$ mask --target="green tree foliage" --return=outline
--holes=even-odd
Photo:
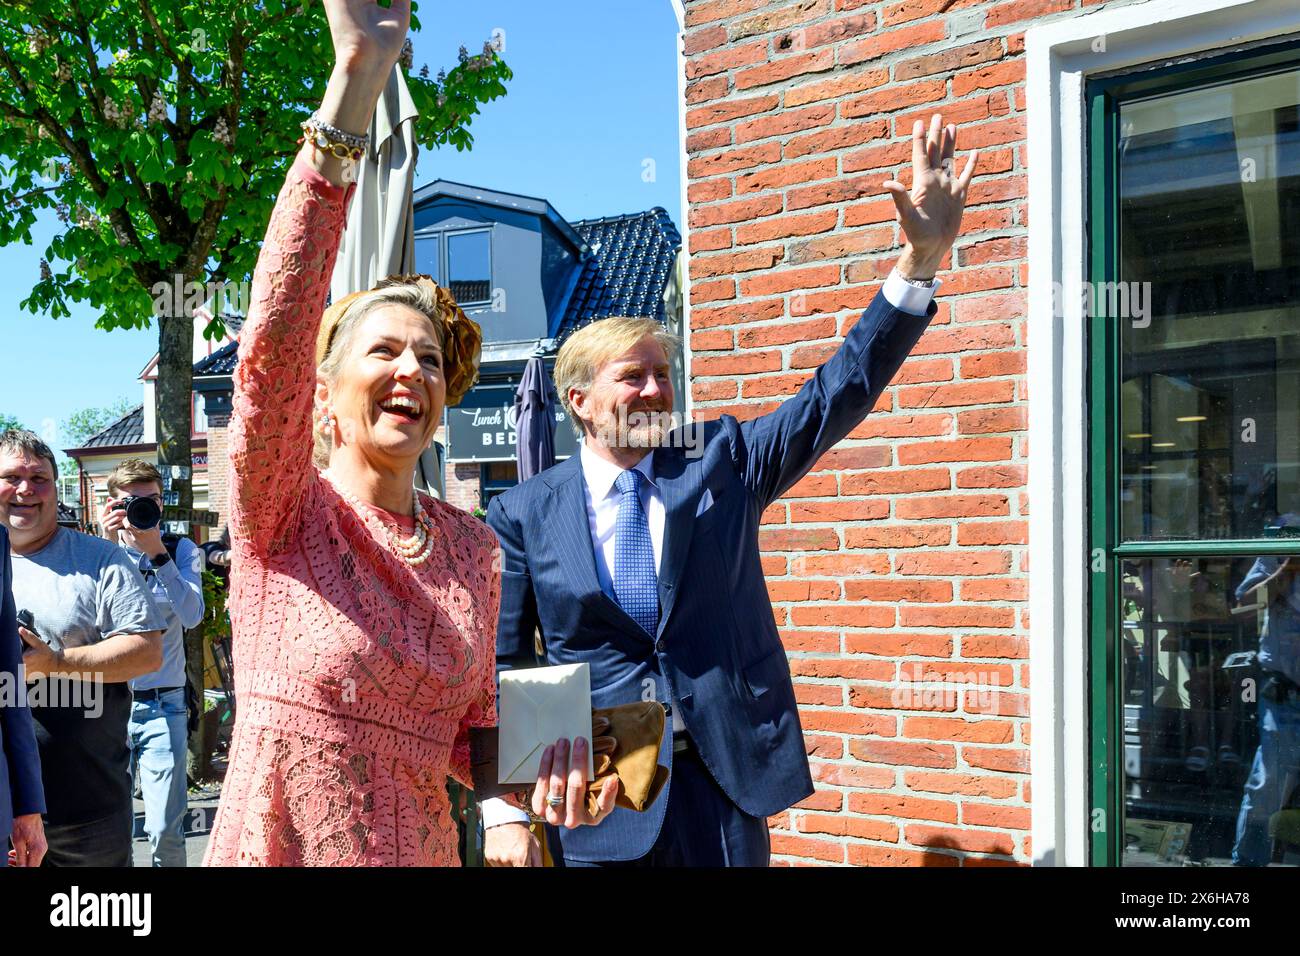
[[[60,439],[70,448],[80,447],[89,438],[120,419],[135,408],[137,403],[124,397],[109,405],[100,407],[89,407],[77,410],[68,416],[60,425]]]
[[[317,106],[332,64],[327,24],[319,5],[299,7],[272,0],[252,4],[230,0],[165,0],[142,3],[10,2],[0,26],[0,64],[7,75],[0,87],[0,155],[9,161],[0,184],[0,245],[19,240],[28,242],[38,209],[52,208],[67,228],[46,249],[49,263],[23,307],[57,317],[68,315],[67,301],[85,301],[104,312],[97,324],[104,328],[148,326],[154,314],[152,286],[178,274],[203,281],[250,277],[267,219],[300,135],[299,123]],[[426,67],[405,79],[421,115],[414,130],[420,145],[472,146],[468,125],[481,103],[503,95],[510,71],[488,44],[480,56],[463,53],[459,65],[431,80]]]
[[[301,135],[299,125],[319,103],[332,65],[332,49],[323,8],[307,0],[301,5],[280,0],[148,0],[8,0],[0,17],[0,245],[30,241],[38,212],[52,209],[65,228],[49,244],[24,309],[56,318],[69,315],[68,302],[86,302],[99,313],[98,328],[143,328],[157,318],[160,336],[158,408],[161,459],[188,463],[193,316],[159,288],[249,280],[271,209]],[[414,134],[420,146],[471,147],[469,124],[481,104],[503,95],[511,72],[489,43],[479,55],[462,50],[459,64],[435,77],[404,60],[407,84],[420,115]],[[217,321],[204,334],[221,335]]]
[[[12,429],[19,429],[24,427],[17,418],[0,411],[0,432]]]

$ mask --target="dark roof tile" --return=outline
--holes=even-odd
[[[633,316],[654,318],[661,322],[665,321],[663,292],[671,276],[681,244],[680,234],[666,211],[659,206],[644,212],[573,222],[573,227],[591,247],[593,254],[585,264],[556,335],[556,339],[563,339],[575,329],[593,320],[613,316]]]
[[[220,376],[233,374],[237,361],[237,342],[232,341],[194,364],[192,374],[197,377],[204,376]]]
[[[82,446],[84,448],[101,447],[116,447],[143,444],[144,430],[144,409],[142,404],[131,411],[99,432],[86,439]]]

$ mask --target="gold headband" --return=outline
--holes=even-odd
[[[466,316],[449,291],[435,283],[430,276],[422,274],[391,275],[378,282],[373,289],[352,293],[331,304],[323,314],[317,340],[316,359],[318,367],[329,353],[342,320],[356,300],[376,291],[397,286],[411,285],[426,286],[431,289],[438,308],[438,315],[433,320],[441,338],[447,407],[456,406],[478,379],[482,335],[480,325]]]

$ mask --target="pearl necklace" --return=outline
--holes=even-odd
[[[436,529],[430,516],[424,511],[418,492],[413,492],[414,500],[413,518],[416,532],[409,538],[402,538],[391,528],[372,514],[372,509],[340,485],[326,472],[330,482],[343,498],[352,504],[353,508],[366,522],[379,525],[391,547],[404,562],[413,567],[418,566],[425,562],[431,553]]]

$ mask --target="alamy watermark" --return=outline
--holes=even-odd
[[[897,709],[957,711],[960,700],[965,696],[967,704],[964,711],[988,715],[997,713],[1000,691],[997,673],[979,671],[928,671],[917,674],[913,682],[898,685],[891,692],[891,705]]]
[[[105,892],[83,891],[74,883],[68,892],[54,893],[50,899],[51,910],[49,918],[50,926],[58,928],[96,927],[111,927],[130,928],[135,937],[148,936],[151,932],[151,894],[147,892]]]
[[[192,280],[186,281],[183,275],[178,273],[173,276],[171,281],[159,281],[151,287],[153,313],[156,318],[194,317],[200,310],[206,309],[214,315],[230,314],[247,315],[251,297],[251,283],[247,281],[209,281],[205,283]]]
[[[1052,284],[1052,309],[1054,317],[1065,317],[1069,302],[1078,302],[1085,317],[1094,318],[1104,316],[1112,318],[1131,320],[1133,329],[1144,329],[1151,325],[1152,282],[1082,282],[1062,283],[1055,280]]]
[[[103,715],[103,681],[98,673],[86,673],[75,675],[54,675],[27,684],[21,666],[17,674],[6,672],[0,673],[0,709],[26,706],[84,710],[86,717],[93,719]]]

